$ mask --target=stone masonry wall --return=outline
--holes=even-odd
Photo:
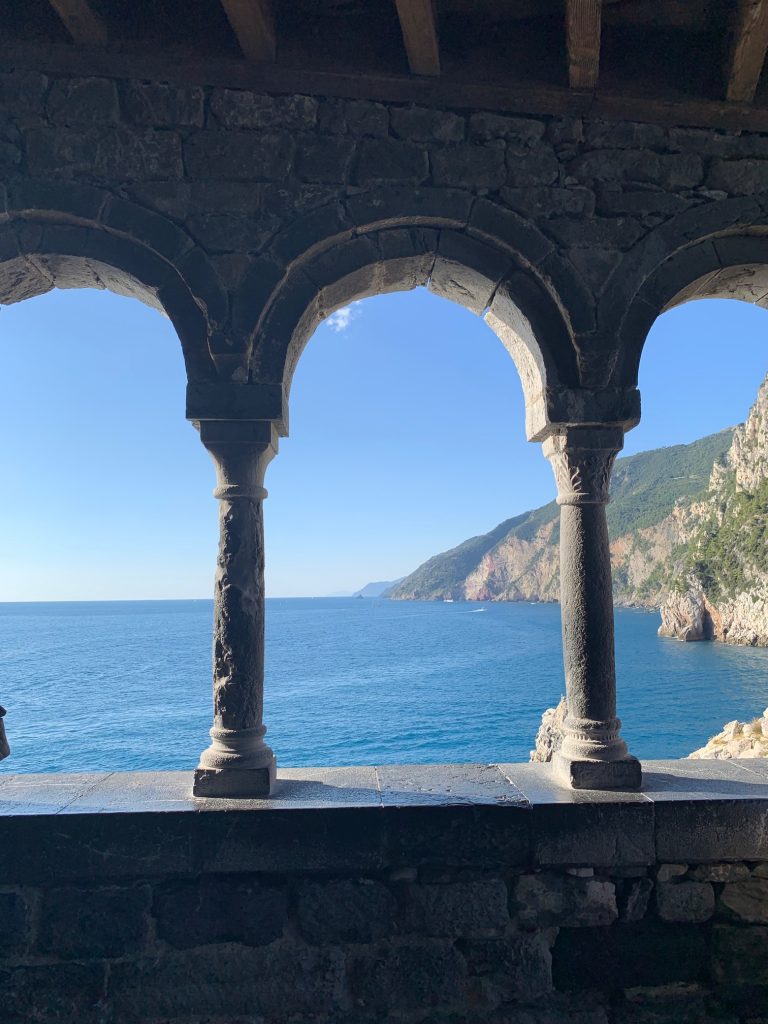
[[[738,862],[624,868],[488,871],[434,866],[337,875],[289,873],[208,874],[203,877],[115,879],[97,884],[0,887],[0,1018],[6,1024],[70,1021],[80,1024],[204,1024],[379,1024],[383,1022],[461,1024],[660,1024],[664,1022],[758,1022],[768,1017],[768,862]]]
[[[332,235],[376,219],[398,221],[417,192],[424,215],[453,222],[488,224],[523,247],[544,278],[552,281],[581,346],[579,369],[583,385],[604,383],[616,360],[586,341],[596,330],[596,304],[620,258],[654,233],[660,240],[642,258],[660,260],[672,239],[705,237],[734,225],[760,221],[768,185],[768,135],[641,123],[593,121],[570,117],[510,116],[474,110],[442,110],[319,96],[266,95],[242,90],[96,77],[75,78],[19,69],[0,73],[0,208],[32,217],[27,198],[29,185],[48,186],[49,210],[56,211],[58,186],[68,183],[88,184],[157,212],[184,230],[201,258],[187,261],[199,273],[204,255],[227,297],[230,337],[252,330],[265,300],[292,262]],[[472,279],[433,282],[436,289],[472,305]],[[7,301],[25,294],[23,284],[0,271],[0,292]],[[436,237],[420,239],[426,250],[443,246],[460,264],[464,255]],[[667,238],[658,230],[687,212],[696,215]],[[727,211],[711,220],[707,212],[725,204]],[[218,370],[226,376],[236,372],[222,362]],[[479,205],[490,200],[499,214]],[[628,298],[618,288],[618,307]]]

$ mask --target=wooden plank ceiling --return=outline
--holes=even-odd
[[[758,99],[768,43],[768,0],[193,0],[63,0],[0,0],[6,43],[46,40],[53,21],[74,46],[126,53],[172,53],[200,60],[237,57],[254,65],[271,65],[288,70],[341,72],[360,76],[385,74],[498,86],[563,88],[578,92],[678,100],[682,98],[747,105]]]

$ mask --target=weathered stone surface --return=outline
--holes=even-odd
[[[382,138],[388,134],[389,128],[389,109],[382,104],[364,100],[351,100],[344,104],[344,118],[348,131],[355,136],[370,136]]]
[[[174,1018],[185,1020],[206,1019],[213,1015],[223,1020],[235,1015],[283,1015],[288,1006],[294,1015],[309,1013],[321,1015],[337,1009],[343,976],[343,957],[339,951],[272,947],[253,949],[229,945],[224,945],[161,957],[115,963],[110,970],[107,998],[117,1020],[136,1022]]]
[[[213,121],[227,128],[270,129],[284,129],[289,132],[307,130],[314,127],[317,117],[318,100],[307,96],[271,96],[239,90],[227,89],[214,89],[210,102],[210,109]]]
[[[716,160],[712,162],[706,180],[707,187],[711,189],[720,189],[732,195],[756,195],[764,192],[768,184],[768,160],[745,159],[729,161]]]
[[[712,973],[717,982],[729,985],[768,986],[768,927],[735,927],[724,925],[715,925],[712,934]]]
[[[591,189],[576,187],[566,188],[556,187],[502,187],[500,194],[502,199],[513,209],[527,216],[549,217],[555,214],[564,214],[590,217],[594,214],[596,201],[595,194]],[[634,212],[621,210],[615,212]]]
[[[573,927],[607,925],[616,920],[618,915],[614,883],[600,879],[558,875],[551,873],[541,873],[534,875],[522,875],[516,880],[512,889],[511,902],[511,915],[525,927],[548,927],[554,925]]]
[[[725,885],[719,898],[719,908],[725,915],[747,923],[768,924],[768,878],[755,877],[745,881],[732,882]]]
[[[645,189],[639,190],[628,190],[617,188],[602,188],[598,194],[596,208],[599,213],[610,216],[626,214],[638,217],[651,216],[671,216],[684,210],[690,203],[680,194]]]
[[[125,87],[122,98],[122,104],[127,120],[137,124],[163,126],[168,125],[191,126],[202,127],[204,115],[204,90],[198,87],[179,87],[163,83],[151,82],[128,82]]]
[[[284,134],[269,135],[260,133],[238,132],[198,131],[184,141],[184,157],[187,176],[194,178],[246,181],[265,179],[280,179],[287,176],[292,162],[294,147],[293,140]]]
[[[465,188],[498,188],[506,182],[505,157],[503,148],[492,145],[462,145],[433,151],[431,155],[432,175],[434,183],[439,186],[453,186]]]
[[[689,877],[697,881],[720,882],[737,882],[746,881],[750,876],[750,871],[747,865],[743,863],[737,863],[702,864],[694,866],[689,873]]]
[[[553,975],[556,988],[563,990],[598,989],[612,991],[638,986],[653,986],[697,980],[705,966],[707,950],[705,936],[695,925],[658,923],[649,919],[635,924],[617,924],[610,928],[579,929],[561,928],[553,948]]]
[[[544,934],[524,935],[512,934],[501,938],[476,938],[462,944],[471,975],[481,979],[485,1000],[492,1005],[511,1000],[536,1001],[552,990],[552,961],[548,942]]]
[[[27,160],[32,173],[78,174],[88,179],[110,179],[114,181],[168,179],[180,178],[183,173],[180,137],[174,132],[148,130],[136,131],[121,127],[101,127],[97,130],[41,129],[30,132],[27,138]]]
[[[40,117],[44,111],[44,101],[48,84],[48,78],[37,72],[18,69],[0,73],[0,108],[7,111],[13,111],[17,115],[23,118]]]
[[[355,148],[354,140],[341,136],[303,141],[299,144],[296,161],[296,172],[303,179],[314,182],[343,182],[347,180]]]
[[[408,142],[381,139],[364,141],[360,144],[356,180],[360,185],[369,185],[382,181],[411,181],[415,184],[423,182],[428,176],[429,171],[427,155],[422,147]]]
[[[507,906],[508,893],[506,885],[499,879],[489,879],[484,881],[409,886],[404,894],[405,906],[405,926],[407,930],[434,936],[457,936],[496,931],[505,927],[509,921]]]
[[[72,963],[8,968],[0,967],[0,1019],[11,1024],[26,1024],[33,1021],[75,1021],[90,1024],[104,1018],[99,1004],[104,992],[104,964],[78,964]]]
[[[287,901],[284,893],[277,889],[252,883],[222,879],[200,882],[171,884],[162,887],[155,894],[153,912],[157,922],[157,936],[179,950],[217,942],[237,942],[249,946],[267,945],[282,935],[287,915]]]
[[[637,879],[628,879],[620,883],[618,890],[618,898],[619,916],[622,921],[633,922],[642,920],[647,912],[654,884],[650,878],[639,878]]]
[[[546,128],[544,122],[533,119],[516,117],[510,117],[493,113],[483,112],[471,115],[469,129],[470,138],[474,140],[504,139],[515,146],[523,148],[530,148],[536,145],[544,136]]]
[[[119,113],[117,89],[114,81],[104,78],[87,77],[74,79],[59,79],[53,83],[47,101],[47,110],[49,118],[56,123],[65,124],[74,124],[98,122],[117,122]]]
[[[714,892],[711,884],[706,882],[684,881],[657,884],[655,893],[657,913],[662,920],[700,923],[709,919],[714,914]]]
[[[453,947],[426,941],[420,943],[410,942],[394,947],[372,947],[365,953],[351,955],[348,960],[348,978],[353,999],[361,1011],[390,1012],[394,1010],[424,1010],[431,1006],[461,1004],[466,997],[467,967],[465,960]]]
[[[694,154],[682,154],[678,155],[664,155],[659,158],[659,183],[671,191],[689,188],[699,185],[703,181],[704,173],[701,157]]]
[[[45,893],[41,910],[37,945],[41,952],[54,953],[63,959],[117,957],[141,951],[148,935],[148,917],[151,895],[148,885],[139,885],[134,887],[107,887],[87,890],[75,888],[54,889]]]
[[[595,121],[587,121],[584,125],[584,141],[587,146],[594,149],[625,149],[636,150],[662,148],[666,143],[666,131],[663,127],[651,124],[622,121],[615,122]]]
[[[393,108],[391,112],[391,124],[393,133],[399,138],[415,141],[427,141],[458,142],[463,141],[465,134],[465,123],[464,118],[454,114],[418,107],[408,107],[406,108]]]
[[[634,182],[643,182],[656,181],[659,176],[659,161],[656,154],[646,150],[612,150],[597,150],[577,158],[568,165],[568,173],[580,179],[611,180]]]
[[[633,218],[625,217],[612,218],[592,217],[588,220],[566,217],[552,217],[548,223],[548,229],[559,243],[566,247],[590,247],[595,246],[622,250],[629,249],[644,233],[641,224]]]
[[[554,152],[545,149],[530,153],[524,153],[520,154],[510,150],[507,155],[507,184],[512,187],[533,187],[554,184],[558,179],[560,171],[560,164]]]
[[[31,909],[28,898],[18,892],[0,892],[0,954],[14,953],[22,948],[25,944],[28,936],[30,913]]]
[[[348,879],[324,882],[307,882],[300,886],[297,895],[298,918],[303,935],[308,942],[315,944],[375,941],[395,933],[397,929],[397,903],[390,889],[382,883],[371,880],[353,880]]]

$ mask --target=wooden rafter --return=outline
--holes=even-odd
[[[262,63],[273,63],[276,58],[276,38],[271,0],[221,0],[222,5],[244,55],[251,61]]]
[[[436,16],[434,0],[395,0],[410,69],[413,74],[435,76],[440,75],[440,58]]]
[[[602,17],[602,0],[566,0],[566,29],[569,85],[575,89],[594,90],[598,84]]]
[[[768,0],[739,0],[736,12],[731,46],[729,52],[726,79],[726,96],[729,101],[750,103],[754,98],[768,47]]]
[[[74,42],[82,45],[103,46],[107,44],[107,30],[106,25],[100,16],[92,7],[89,0],[50,0],[51,5],[59,16]]]

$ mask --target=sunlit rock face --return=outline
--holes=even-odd
[[[721,732],[714,736],[702,747],[688,756],[694,759],[708,759],[757,758],[768,757],[768,707],[761,716],[746,724],[735,720],[726,724]]]

